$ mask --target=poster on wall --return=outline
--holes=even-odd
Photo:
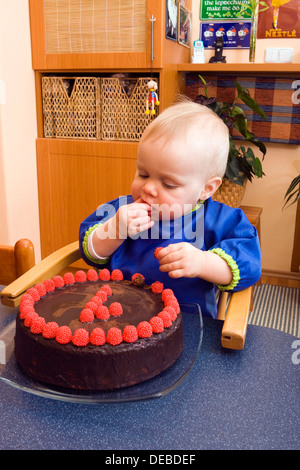
[[[178,0],[167,0],[166,3],[166,38],[172,40],[177,41],[177,31],[178,9]]]
[[[300,38],[300,0],[264,0],[269,7],[264,11],[260,12],[258,16],[258,27],[257,38],[260,39],[293,38]]]
[[[213,19],[217,20],[226,19],[249,19],[249,14],[248,16],[244,10],[241,14],[242,6],[250,4],[249,0],[201,0],[200,7],[200,20],[209,20]]]
[[[181,4],[179,5],[178,14],[178,42],[183,45],[187,47],[191,47],[191,42],[192,20],[192,15],[190,11],[184,7],[185,6]]]
[[[223,47],[228,49],[245,48],[250,48],[250,40],[251,22],[221,22],[215,23],[209,22],[211,23],[200,23],[200,38],[203,42],[204,48],[214,48],[215,44],[216,38],[222,36],[224,40]]]

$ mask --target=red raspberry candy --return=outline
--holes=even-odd
[[[128,325],[124,328],[123,333],[123,340],[128,343],[130,343],[135,342],[138,338],[137,328],[133,325]]]
[[[91,302],[95,303],[97,306],[101,306],[102,305],[102,301],[96,294],[93,298],[92,296]]]
[[[105,306],[101,305],[96,309],[95,314],[96,318],[102,320],[107,320],[110,316],[110,314],[108,308]]]
[[[99,279],[103,281],[109,281],[110,279],[110,273],[108,269],[102,269],[101,271],[100,269],[99,275]]]
[[[164,302],[165,307],[172,307],[175,311],[176,315],[177,314],[181,311],[180,310],[179,304],[176,298],[167,298]]]
[[[151,326],[154,333],[161,333],[164,329],[164,325],[163,321],[160,317],[156,316],[155,316],[151,318],[149,322]]]
[[[98,327],[93,329],[90,335],[90,343],[96,346],[99,346],[104,344],[105,342],[105,334],[103,329]]]
[[[38,317],[40,318],[33,319],[31,323],[30,330],[32,333],[37,334],[41,334],[46,323],[44,318],[42,317]]]
[[[169,313],[171,317],[171,320],[174,321],[176,319],[177,315],[176,311],[175,311],[174,307],[170,306],[167,306],[162,310]]]
[[[113,295],[112,294],[112,290],[110,286],[109,285],[106,285],[102,286],[100,290],[106,292],[107,296]]]
[[[122,332],[119,328],[113,327],[108,330],[106,340],[108,343],[114,346],[120,344],[122,341]]]
[[[79,283],[82,283],[86,281],[87,277],[86,273],[84,271],[80,270],[75,273],[75,281]]]
[[[31,312],[35,312],[34,307],[30,304],[25,303],[21,305],[20,306],[20,317],[21,319],[25,319],[26,315]]]
[[[154,257],[157,258],[157,255],[162,248],[163,250],[163,247],[157,247],[154,252]]]
[[[63,278],[59,275],[57,275],[52,278],[52,279],[56,288],[60,288],[64,286],[64,282]]]
[[[104,292],[106,291],[100,289],[96,294],[96,296],[98,296],[104,303],[107,299],[107,292]]]
[[[162,301],[166,300],[167,298],[171,296],[172,298],[176,298],[175,297],[174,293],[172,289],[167,288],[163,290],[162,295]]]
[[[46,289],[43,283],[39,283],[35,285],[35,287],[37,290],[41,298],[42,297],[46,295]]]
[[[89,308],[88,309],[92,310],[92,312],[96,312],[94,311],[96,310],[98,306],[97,302],[93,302],[92,300],[88,302],[85,306],[85,308]]]
[[[52,292],[55,290],[55,285],[52,279],[47,279],[43,281],[43,283],[47,292],[47,293]]]
[[[87,273],[87,279],[90,281],[94,281],[98,280],[98,275],[95,269],[89,269]]]
[[[171,326],[172,325],[172,321],[171,317],[169,313],[165,311],[163,311],[159,313],[158,316],[160,318],[163,320],[164,327],[167,328]]]
[[[114,316],[118,316],[122,315],[123,311],[122,305],[116,301],[109,306],[109,311],[110,315]]]
[[[121,270],[117,269],[116,269],[112,271],[111,276],[111,280],[115,281],[119,281],[123,280],[123,274]]]
[[[42,336],[45,338],[50,339],[55,338],[57,331],[59,327],[57,323],[55,322],[49,322],[45,324],[42,331]]]
[[[29,294],[24,294],[21,298],[20,305],[22,305],[26,303],[32,305],[34,305],[34,301],[31,295]]]
[[[162,283],[158,281],[157,281],[153,283],[152,282],[151,288],[153,293],[161,293],[163,291],[164,287],[163,283]]]
[[[89,335],[88,331],[83,328],[78,328],[74,333],[72,339],[72,343],[77,346],[86,346],[89,342]]]
[[[147,338],[151,336],[153,332],[152,328],[149,322],[145,321],[143,321],[139,323],[137,327],[138,336],[141,338]]]
[[[65,344],[69,343],[72,339],[72,333],[71,329],[67,326],[62,326],[58,328],[55,338],[57,342],[61,344]]]
[[[40,296],[38,290],[34,287],[27,289],[27,294],[31,295],[33,299],[35,302],[39,300],[40,300]]]
[[[33,320],[38,319],[39,317],[39,315],[34,311],[28,313],[27,314],[24,320],[24,324],[26,327],[30,327]]]
[[[94,320],[94,314],[92,310],[88,308],[86,308],[82,310],[79,317],[79,320],[84,323],[90,322]]]
[[[73,273],[69,272],[70,273],[65,273],[63,277],[63,278],[65,285],[73,285],[75,281],[75,277],[74,277]]]

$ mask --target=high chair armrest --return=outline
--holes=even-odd
[[[231,296],[229,303],[222,330],[221,339],[221,343],[224,348],[234,349],[239,350],[243,349],[245,341],[250,308],[252,301],[252,291],[253,287],[250,287],[242,291],[233,293]]]
[[[71,264],[80,259],[79,243],[76,241],[56,251],[41,261],[24,274],[3,289],[0,294],[2,304],[13,307],[19,306],[21,297],[27,289],[39,282],[52,277]]]

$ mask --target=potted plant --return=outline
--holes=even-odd
[[[195,99],[195,101],[208,107],[218,115],[229,128],[229,140],[230,142],[228,160],[225,176],[221,187],[214,198],[223,202],[230,203],[223,200],[222,190],[226,192],[238,193],[236,202],[232,200],[230,205],[237,207],[240,203],[247,180],[251,182],[254,177],[260,178],[264,175],[262,167],[262,162],[266,153],[266,147],[253,133],[248,130],[247,119],[243,110],[236,104],[238,99],[242,100],[251,110],[266,120],[266,115],[256,102],[250,95],[249,91],[237,82],[234,82],[237,91],[237,95],[232,104],[227,103],[220,101],[215,97],[209,97],[208,88],[211,85],[199,74],[204,90],[204,95],[198,95]],[[258,148],[261,153],[261,159],[255,155],[251,147],[245,148],[244,143],[249,142]],[[233,129],[237,130],[243,142],[243,145],[236,146],[233,134]]]

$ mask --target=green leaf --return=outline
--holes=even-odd
[[[244,172],[242,163],[241,159],[237,158],[229,158],[226,171],[226,177],[235,183],[241,185],[243,185],[245,180],[245,172]]]
[[[285,207],[288,202],[295,196],[294,200],[289,205],[288,207],[293,204],[297,202],[300,198],[300,193],[297,189],[296,191],[293,192],[295,193],[289,194],[291,195],[287,198],[285,203],[283,207]]]
[[[262,165],[260,159],[256,157],[253,165],[254,173],[257,178],[261,178],[264,174],[262,169]]]
[[[292,191],[295,189],[297,185],[300,185],[300,175],[299,175],[293,179],[285,195],[285,197]]]
[[[253,139],[254,135],[248,131],[247,124],[247,120],[244,115],[239,114],[239,115],[236,116],[235,127],[245,138],[247,140]]]
[[[204,78],[200,75],[198,75],[202,82],[204,86],[204,90],[205,92],[206,98],[209,98],[209,95],[207,89],[207,84]]]
[[[239,16],[241,16],[244,12],[247,16],[251,17],[252,15],[252,9],[250,5],[246,3],[241,3],[240,6],[241,6],[241,10],[239,12]]]
[[[198,75],[205,87],[207,84],[204,78],[200,75]]]
[[[269,6],[266,2],[262,1],[259,1],[259,5],[265,7],[263,8],[259,8],[259,12],[258,10],[259,13],[264,11],[270,8],[270,4]]]
[[[245,157],[247,161],[250,165],[254,165],[255,163],[255,158],[256,158],[254,154],[254,153],[251,148],[248,148],[246,152],[245,153]]]
[[[293,204],[300,200],[300,175],[299,175],[293,179],[284,197],[286,200],[284,205],[283,208],[287,205],[288,202],[292,200],[288,207]]]
[[[236,116],[240,114],[243,115],[244,115],[244,111],[239,107],[238,106],[234,106],[231,112],[232,117],[233,116]]]
[[[265,120],[267,119],[265,114],[264,112],[257,103],[250,95],[249,90],[241,86],[238,82],[234,82],[236,88],[238,92],[238,97],[251,109],[257,114],[259,115]]]

